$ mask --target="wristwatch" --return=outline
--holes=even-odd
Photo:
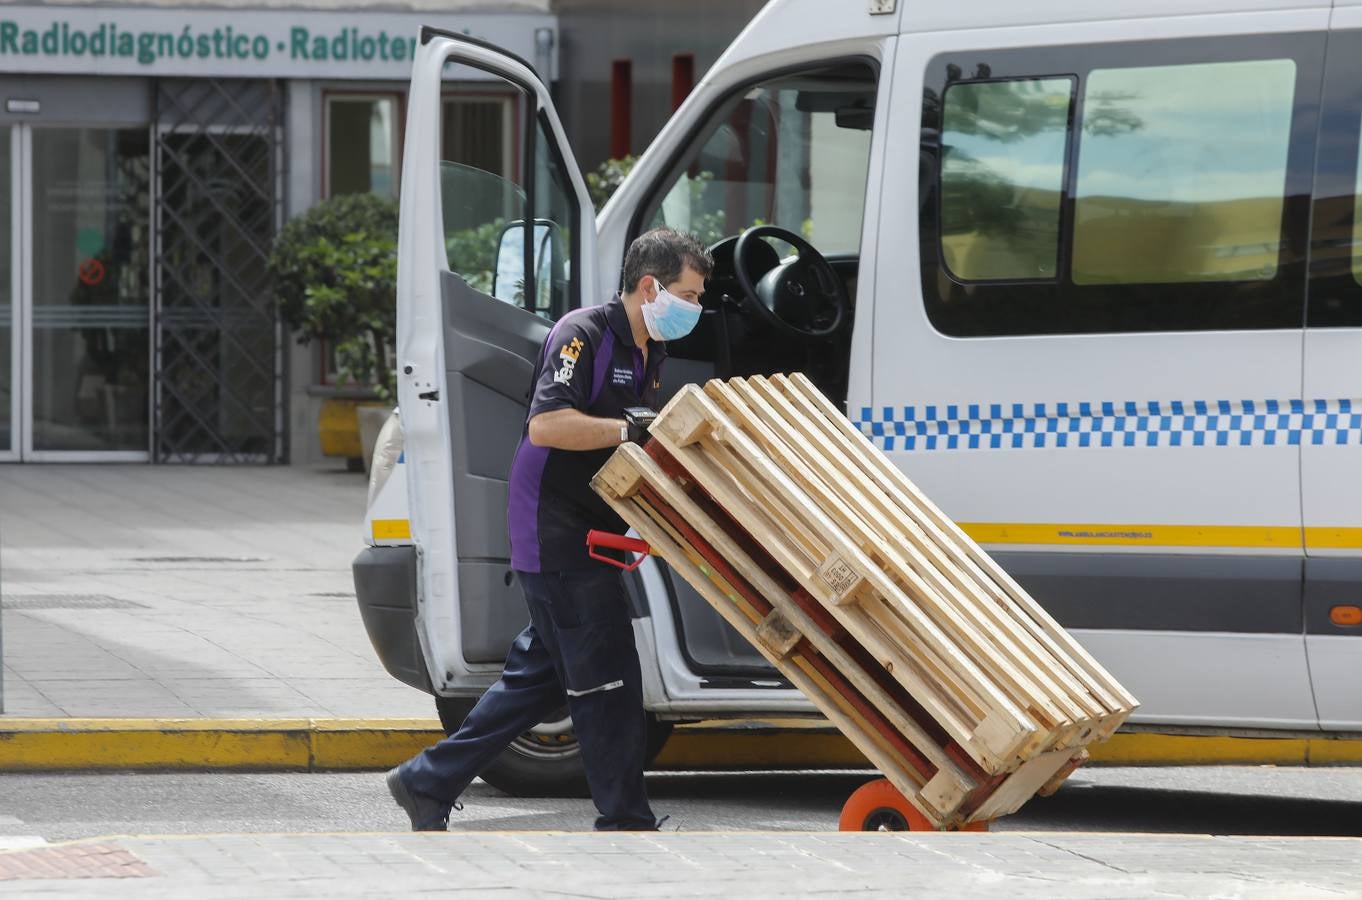
[[[629,441],[629,426],[627,422],[621,422],[619,437],[619,442],[621,445]]]
[[[649,438],[649,428],[657,416],[657,412],[647,407],[627,407],[622,410],[625,426],[622,432],[623,440],[637,443],[641,445],[646,444]]]

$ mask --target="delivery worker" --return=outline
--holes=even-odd
[[[598,812],[596,830],[656,830],[658,823],[650,807],[644,781],[646,724],[639,663],[621,571],[589,558],[585,541],[588,530],[624,531],[625,523],[593,492],[589,481],[620,443],[645,437],[623,417],[626,407],[656,407],[666,341],[688,334],[700,318],[704,281],[713,268],[712,258],[694,236],[659,227],[633,241],[623,264],[623,292],[602,305],[571,311],[556,324],[540,353],[525,430],[510,470],[508,516],[513,570],[525,596],[531,622],[512,643],[500,679],[486,691],[455,733],[387,773],[387,784],[395,800],[407,812],[414,830],[446,830],[449,812],[468,785],[517,736],[544,720],[566,700],[580,745],[588,786]]]

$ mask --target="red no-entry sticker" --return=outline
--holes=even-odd
[[[96,286],[104,280],[106,272],[105,266],[99,259],[89,258],[80,263],[78,269],[78,276],[81,282],[88,286]]]

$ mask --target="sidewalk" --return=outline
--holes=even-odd
[[[0,596],[3,600],[4,717],[255,718],[433,718],[432,699],[396,681],[382,670],[364,632],[354,597],[349,564],[359,550],[367,481],[362,475],[304,467],[0,465]]]
[[[1102,834],[781,834],[725,833],[600,834],[504,833],[272,835],[117,837],[0,853],[0,895],[165,898],[392,896],[456,892],[460,898],[527,896],[621,898],[668,897],[838,897],[1065,898],[1224,897],[1268,899],[1360,897],[1356,866],[1362,838],[1255,838]]]

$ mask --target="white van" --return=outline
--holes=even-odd
[[[659,222],[700,233],[717,258],[700,328],[670,348],[668,386],[737,374],[802,370],[1143,701],[1133,727],[1241,733],[1362,730],[1362,272],[1358,151],[1362,104],[1362,0],[894,1],[773,0],[698,85],[597,218],[546,89],[527,62],[461,35],[423,31],[412,80],[403,170],[398,321],[400,433],[391,425],[377,466],[356,583],[365,621],[382,661],[397,678],[436,695],[446,724],[454,724],[491,679],[526,615],[508,560],[505,479],[523,422],[533,359],[553,320],[574,306],[603,302],[615,289],[630,239]],[[813,712],[813,708],[657,559],[630,580],[647,700],[659,743],[676,720]],[[492,174],[442,161],[441,82],[462,65],[497,74],[521,94],[516,171]],[[563,790],[581,782],[569,720],[527,733],[487,777],[513,792]],[[739,237],[755,223],[775,226],[813,245],[795,255],[763,236]]]

